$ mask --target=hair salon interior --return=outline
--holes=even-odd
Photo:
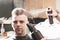
[[[8,35],[7,32],[12,31],[13,31],[12,27],[11,26],[11,12],[14,8],[18,7],[23,8],[27,10],[33,15],[35,16],[32,18],[28,18],[30,23],[34,24],[38,24],[37,23],[45,21],[46,18],[47,20],[47,18],[46,14],[44,10],[49,7],[52,7],[54,9],[60,10],[60,6],[59,3],[60,5],[60,0],[0,0],[0,38],[2,36],[6,37]],[[39,13],[40,13],[40,16],[39,14],[37,18],[37,14]],[[29,32],[28,30],[27,32]]]

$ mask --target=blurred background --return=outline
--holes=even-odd
[[[60,10],[60,6],[59,3],[60,5],[60,0],[0,0],[0,17],[4,17],[9,18],[11,16],[11,12],[13,8],[18,7],[20,7],[28,10],[29,11],[33,10],[42,9],[49,7],[53,7],[52,8]],[[41,16],[41,18],[42,18],[42,17]]]
[[[36,24],[40,22],[43,22],[47,17],[45,11],[44,12],[43,10],[46,8],[51,7],[54,9],[60,10],[60,6],[59,3],[60,5],[60,0],[0,0],[0,26],[0,30],[1,30],[2,22],[1,21],[6,20],[4,19],[9,20],[7,19],[12,20],[10,19],[11,15],[11,11],[15,8],[18,7],[23,8],[27,10],[32,13],[37,14],[40,10],[41,11],[42,9],[43,13],[42,11],[41,13],[38,18],[34,18],[32,19],[28,18],[30,23],[32,23]],[[13,31],[13,30],[10,23],[7,23],[8,21],[7,22],[3,24],[3,28],[5,29],[5,32],[9,31]],[[37,10],[37,13],[36,12]],[[2,31],[0,31],[0,32],[1,32]],[[28,32],[28,31],[27,30],[27,32]]]

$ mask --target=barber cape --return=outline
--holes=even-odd
[[[53,19],[54,23],[52,24],[49,23],[49,19],[47,19],[43,22],[38,23],[35,27],[36,29],[40,31],[45,38],[45,39],[49,39],[50,40],[50,39],[54,40],[57,39],[55,40],[60,40],[60,24],[56,18]]]

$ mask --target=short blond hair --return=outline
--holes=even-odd
[[[12,10],[12,16],[16,15],[17,16],[23,14],[25,14],[23,13],[27,11],[26,10],[22,8],[16,8]]]
[[[11,14],[13,15],[11,16],[16,16],[24,14],[25,15],[28,17],[32,17],[31,13],[28,11],[22,8],[16,8],[14,9],[13,9]]]
[[[26,16],[27,10],[26,10],[22,8],[15,8],[14,10],[13,8],[11,15],[12,13],[12,20],[15,16],[24,15],[25,15],[25,16],[28,21],[28,17]]]

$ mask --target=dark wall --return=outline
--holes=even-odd
[[[29,23],[36,24],[40,23],[41,22],[45,21],[46,18],[28,18],[29,22]]]
[[[13,6],[12,0],[0,0],[0,19],[2,17],[6,17],[7,18],[11,16],[11,13]]]
[[[11,17],[11,12],[14,7],[14,5],[13,0],[0,0],[0,19],[2,17],[6,17],[7,18]],[[13,30],[10,24],[4,24],[5,31],[9,31]],[[1,28],[1,23],[0,25],[0,30]]]

